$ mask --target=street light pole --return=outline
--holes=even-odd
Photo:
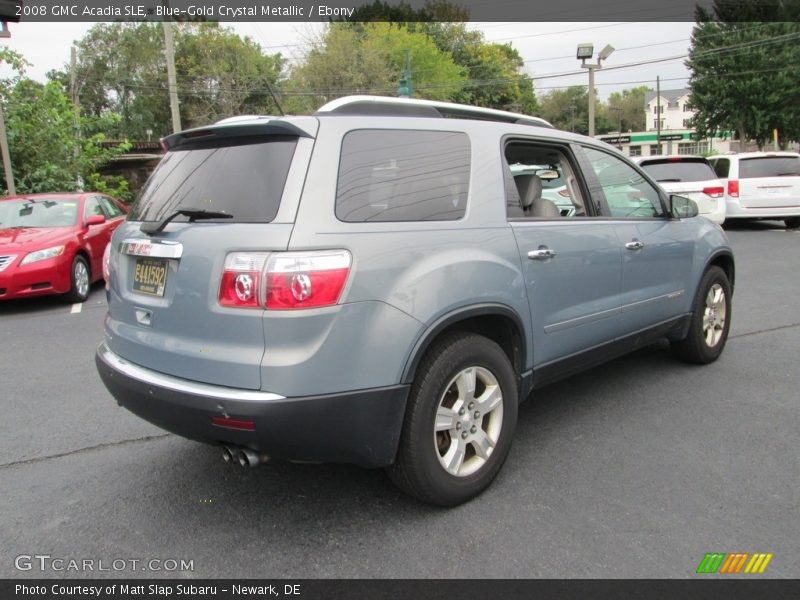
[[[602,61],[606,59],[613,53],[614,49],[611,45],[606,45],[598,54],[597,63],[588,63],[585,61],[593,56],[593,44],[587,43],[578,45],[576,57],[582,61],[581,66],[589,71],[588,107],[588,135],[592,138],[595,134],[595,94],[594,71],[602,68]]]

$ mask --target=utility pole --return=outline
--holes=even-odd
[[[81,140],[80,115],[80,106],[79,93],[77,83],[77,48],[73,45],[70,51],[70,97],[75,109],[75,135],[77,140]],[[79,171],[76,175],[76,189],[82,191],[83,189],[83,181]],[[77,165],[77,160],[80,154],[80,144],[76,144],[74,148],[74,154]]]
[[[657,130],[657,140],[658,154],[661,155],[661,110],[660,83],[660,76],[657,76],[657,116],[656,120]]]
[[[167,65],[168,84],[173,133],[181,130],[181,124],[179,110],[179,106],[174,58],[174,50],[172,25],[171,20],[165,19],[162,23],[164,29],[165,45],[165,54]]]
[[[575,119],[576,107],[573,103],[569,107],[569,108],[571,115],[570,125],[571,127],[571,132],[575,132]]]
[[[622,118],[623,108],[619,107],[609,107],[611,111],[616,111],[618,115],[618,124],[619,122],[618,131],[618,148],[621,152],[622,148]]]

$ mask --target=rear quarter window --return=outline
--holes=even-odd
[[[719,158],[712,161],[712,166],[718,178],[727,179],[729,175],[730,165],[730,159]]]
[[[444,221],[461,219],[465,214],[470,172],[470,143],[467,134],[457,132],[403,130],[358,130],[347,133],[343,140],[338,176],[335,212],[338,219],[348,222]]]
[[[788,156],[775,156],[773,157],[762,157],[741,159],[739,165],[739,179],[770,177],[795,176],[800,176],[800,157]]]
[[[161,221],[179,208],[187,208],[226,212],[233,217],[219,221],[230,223],[270,223],[277,214],[297,141],[295,136],[266,136],[257,138],[228,138],[211,142],[198,142],[169,151],[160,162],[129,212],[128,219],[136,221]],[[176,217],[175,222],[187,221],[187,216]]]

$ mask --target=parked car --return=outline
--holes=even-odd
[[[111,238],[112,232],[124,221],[126,206],[110,196],[97,193],[53,193],[24,195],[0,198],[0,300],[58,294],[62,294],[70,302],[84,302],[88,297],[91,283],[103,277],[103,253]]]
[[[709,160],[717,175],[722,181],[726,189],[726,219],[772,219],[783,220],[787,228],[800,228],[800,154],[789,152],[748,152],[736,154],[712,156]]]
[[[673,156],[659,156],[637,157],[636,162],[669,193],[678,194],[690,198],[697,204],[700,215],[709,219],[713,222],[721,225],[726,217],[726,204],[724,196],[724,185],[718,178],[708,160],[699,156],[675,155]]]
[[[518,404],[548,383],[665,337],[684,359],[707,364],[721,356],[730,326],[735,262],[723,230],[697,215],[694,201],[665,193],[651,178],[610,146],[586,137],[554,129],[545,121],[524,115],[430,101],[351,96],[326,104],[314,116],[240,119],[169,136],[163,140],[167,152],[113,238],[108,264],[109,280],[105,339],[95,355],[99,375],[118,403],[143,418],[181,436],[221,446],[224,459],[253,467],[270,458],[383,467],[400,487],[423,501],[448,506],[470,500],[490,484],[507,456],[515,430]],[[537,174],[513,174],[511,165],[546,165],[563,176],[577,210],[565,215],[545,196]]]

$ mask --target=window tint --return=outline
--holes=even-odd
[[[648,162],[641,163],[640,166],[652,177],[659,182],[686,182],[705,181],[716,178],[714,171],[706,161],[694,161],[686,160],[676,161],[664,160],[666,161]]]
[[[718,178],[728,178],[729,175],[730,163],[729,159],[721,158],[713,159],[712,166]]]
[[[297,141],[297,137],[271,136],[257,139],[226,139],[223,144],[199,143],[168,152],[150,178],[129,212],[129,219],[139,221],[158,221],[167,217],[179,208],[191,208],[230,213],[234,218],[219,220],[225,222],[253,222],[264,223],[272,221],[277,213]],[[179,216],[174,221],[187,221],[187,217]]]
[[[800,176],[800,157],[786,156],[773,156],[775,157],[744,158],[740,160],[739,167],[739,175],[740,179],[764,177]]]
[[[123,211],[112,201],[106,197],[100,196],[98,198],[100,203],[108,218],[115,218],[123,214]]]
[[[338,180],[335,212],[339,219],[346,222],[387,221],[432,221],[461,219],[465,213],[470,171],[470,144],[466,134],[450,132],[393,130],[359,130],[348,133],[343,139]]]
[[[584,148],[585,153],[590,162],[602,188],[609,207],[611,216],[627,218],[649,218],[663,216],[664,212],[657,190],[648,182],[631,166],[619,158],[608,153],[590,148]]]

